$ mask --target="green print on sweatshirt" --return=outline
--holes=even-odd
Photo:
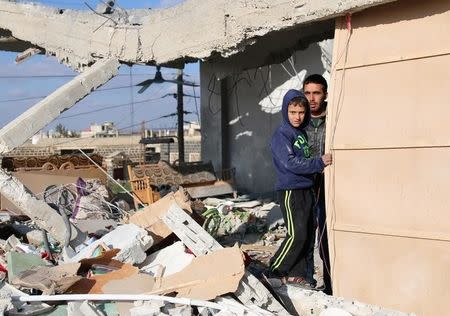
[[[302,150],[303,150],[303,154],[305,158],[310,158],[311,155],[310,148],[305,137],[302,135],[298,135],[298,136],[294,143],[294,146]]]

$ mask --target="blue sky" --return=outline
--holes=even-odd
[[[59,122],[71,130],[81,130],[89,127],[91,123],[101,123],[105,121],[114,121],[118,127],[128,132],[131,125],[135,125],[132,130],[139,131],[141,121],[147,121],[146,128],[174,128],[176,124],[176,117],[164,118],[159,117],[176,112],[177,100],[171,96],[164,97],[167,93],[176,93],[176,85],[171,83],[151,85],[143,94],[138,94],[136,84],[146,79],[153,78],[155,71],[155,66],[136,66],[130,67],[122,65],[117,76],[98,90],[92,93],[63,114],[48,126],[45,130],[53,129]],[[2,127],[56,89],[73,78],[77,73],[57,62],[55,58],[37,55],[19,64],[15,64],[16,53],[0,51],[0,106],[1,112],[0,123]],[[182,0],[140,1],[119,0],[115,3],[124,8],[166,8],[182,2]],[[193,113],[185,116],[185,121],[198,121],[198,113],[200,109],[200,103],[198,98],[184,97],[185,110]],[[87,10],[84,1],[70,0],[50,0],[46,1],[35,1],[51,6]],[[199,84],[199,68],[198,63],[186,64],[184,71],[184,79]],[[174,79],[176,75],[176,69],[162,68],[162,76],[167,79]],[[184,86],[184,93],[199,96],[199,88]],[[99,1],[86,1],[90,6],[95,7]]]

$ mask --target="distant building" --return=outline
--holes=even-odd
[[[81,131],[80,137],[83,138],[92,138],[113,137],[118,137],[119,133],[117,128],[115,127],[114,122],[111,122],[107,121],[100,125],[96,124],[91,124],[91,125],[88,129]]]

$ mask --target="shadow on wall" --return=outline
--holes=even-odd
[[[400,9],[402,13],[401,15],[403,21],[411,20],[415,20],[429,16],[444,13],[450,10],[450,1],[434,1],[410,0],[400,0],[402,1],[397,1],[378,6],[358,13],[356,22],[357,26],[362,28],[366,27],[370,27],[383,24],[393,24],[399,22],[398,15]],[[411,8],[411,10],[405,10],[405,6]],[[359,19],[365,21],[364,23],[359,23]]]

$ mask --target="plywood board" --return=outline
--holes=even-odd
[[[400,0],[393,3],[365,10],[351,15],[351,34],[346,28],[345,18],[339,18],[337,22],[329,96],[326,146],[334,153],[334,164],[326,170],[327,219],[333,284],[333,294],[419,315],[440,315],[450,308],[448,270],[450,266],[450,217],[448,217],[450,169],[450,147],[448,118],[450,113],[448,105],[450,77],[448,70],[450,65],[450,2],[437,0],[426,1],[412,0]]]
[[[334,117],[337,126],[332,147],[340,149],[400,147],[419,146],[450,146],[450,126],[447,121],[450,116],[450,109],[448,101],[450,97],[450,55],[445,55],[432,58],[428,58],[361,68],[349,69],[345,71],[344,84],[342,85],[342,71],[338,71],[335,75],[336,80],[334,84],[337,94],[341,93],[341,99],[339,103],[339,116]]]
[[[446,54],[450,51],[450,37],[448,33],[450,26],[450,1],[443,1],[402,0],[362,11],[351,16],[352,33],[349,43],[347,63],[343,57],[337,63],[337,68],[343,68],[345,62],[347,67],[352,67],[403,60],[413,58]],[[335,45],[339,47],[338,56],[345,51],[347,41],[346,18],[340,18],[337,23],[337,31],[341,35],[336,37]]]
[[[334,225],[343,229],[347,229],[414,237],[437,239],[450,241],[450,219],[448,215],[449,195],[448,183],[450,178],[450,148],[417,148],[409,149],[362,150],[354,151],[335,151],[334,194],[329,196],[330,207],[334,209]]]
[[[450,276],[448,270],[450,266],[450,242],[438,241],[356,233],[338,231],[335,235],[335,246],[339,251],[339,255],[335,257],[335,268],[333,272],[334,288],[337,295],[381,306],[406,312],[413,312],[419,315],[444,315],[450,308],[449,292]]]

